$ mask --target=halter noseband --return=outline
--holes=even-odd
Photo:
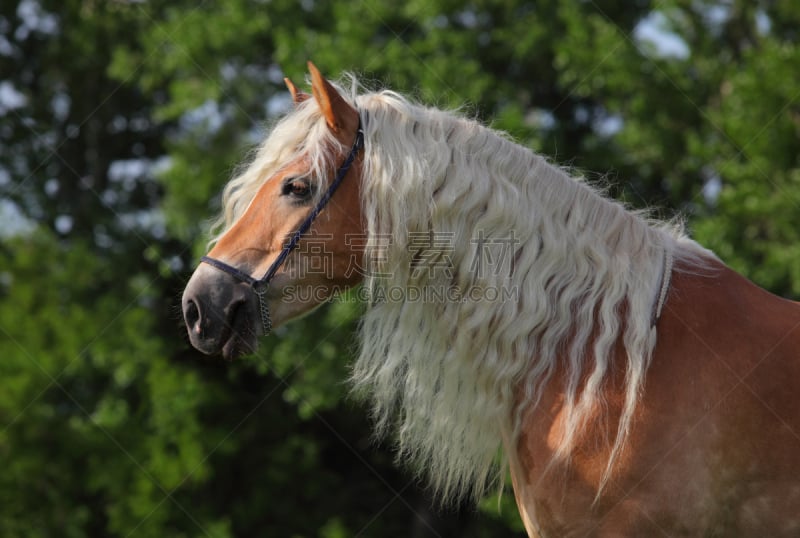
[[[324,194],[281,251],[262,278],[257,279],[239,269],[214,258],[206,256],[201,257],[201,261],[206,263],[233,276],[237,280],[249,284],[258,298],[262,326],[265,337],[271,332],[272,324],[270,314],[265,295],[271,281],[279,268],[283,265],[291,251],[295,249],[300,239],[308,230],[317,216],[327,204],[343,180],[358,153],[364,147],[364,135],[359,115],[358,127],[353,145],[346,159],[338,169],[335,177]]]

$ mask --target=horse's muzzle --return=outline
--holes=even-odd
[[[238,356],[255,350],[257,337],[253,321],[254,306],[250,286],[234,280],[223,273],[201,270],[195,272],[187,285],[182,298],[182,311],[191,345],[205,354],[221,354],[227,359],[232,359]]]

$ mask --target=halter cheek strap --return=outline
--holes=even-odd
[[[332,182],[309,214],[282,249],[262,278],[257,279],[239,269],[217,259],[206,256],[201,257],[201,261],[229,274],[239,281],[249,284],[258,298],[261,321],[264,335],[268,335],[271,331],[272,325],[271,318],[265,295],[271,281],[279,269],[285,262],[291,251],[295,249],[301,238],[308,230],[321,211],[327,204],[340,185],[359,152],[364,147],[364,135],[359,115],[358,127],[353,145],[345,160],[338,169]]]

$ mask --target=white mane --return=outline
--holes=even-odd
[[[481,496],[503,468],[496,459],[504,440],[513,457],[523,414],[535,405],[560,360],[566,371],[566,428],[558,446],[558,457],[568,458],[578,435],[601,401],[600,388],[610,372],[613,349],[621,337],[626,353],[626,400],[604,482],[625,440],[656,340],[652,317],[663,273],[665,253],[677,259],[694,258],[700,252],[676,227],[656,226],[495,131],[451,113],[419,106],[390,91],[358,95],[355,81],[347,94],[362,115],[365,130],[363,206],[369,238],[365,259],[371,274],[364,285],[371,298],[360,328],[360,352],[351,374],[357,393],[370,397],[379,432],[396,431],[399,458],[426,476],[443,499]],[[280,122],[245,173],[226,188],[224,224],[229,226],[241,214],[258,185],[291,156],[312,150],[314,162],[322,162],[324,123],[312,99]]]

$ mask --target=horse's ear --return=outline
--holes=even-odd
[[[349,115],[353,115],[355,112],[352,108],[338,92],[321,74],[314,64],[309,61],[308,66],[312,80],[312,92],[322,111],[328,125],[334,133],[338,133],[347,123],[345,118]]]
[[[304,92],[298,90],[288,77],[284,77],[284,81],[292,97],[294,104],[297,105],[311,97],[310,95]]]

